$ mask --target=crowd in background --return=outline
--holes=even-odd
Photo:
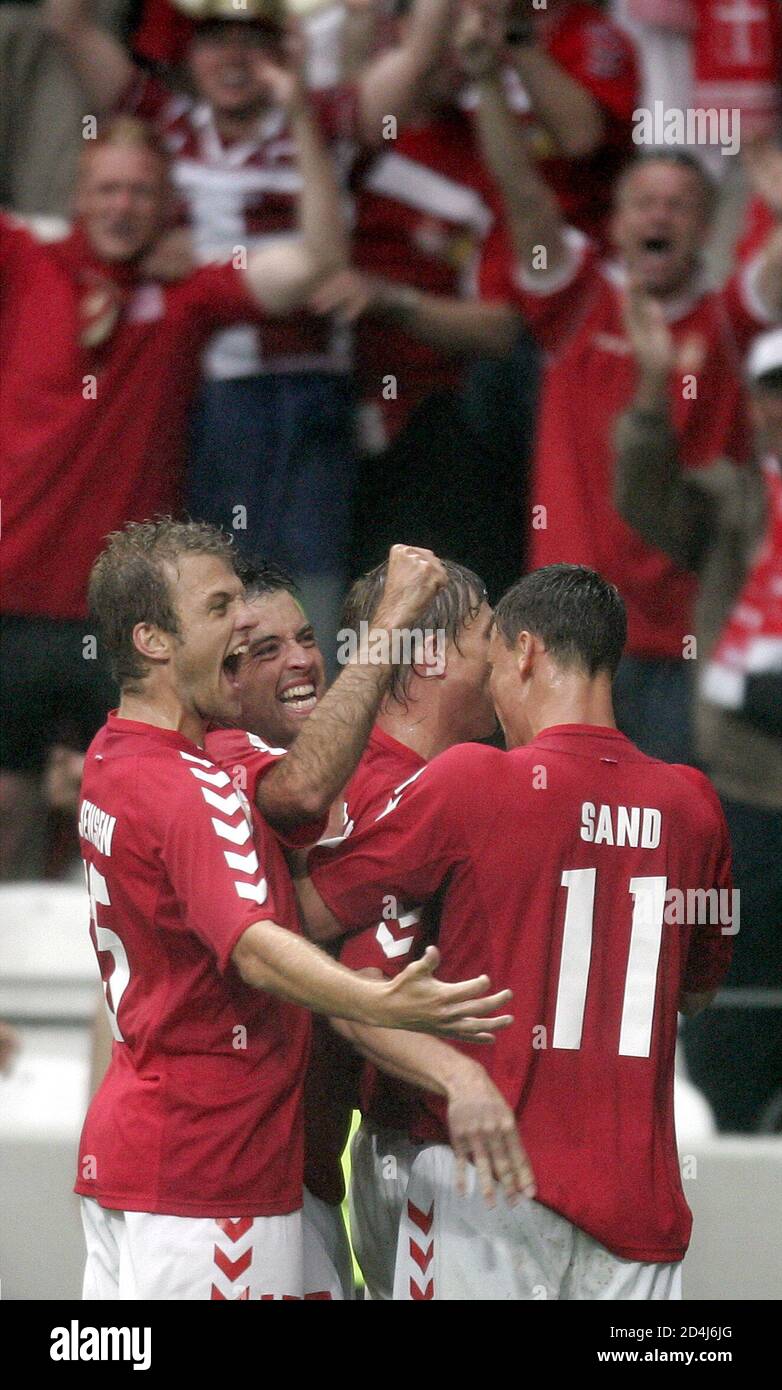
[[[623,0],[611,7],[574,0],[350,0],[302,14],[293,33],[277,0],[212,0],[175,9],[169,0],[45,0],[39,5],[0,5],[0,61],[7,77],[0,103],[0,374],[4,467],[2,877],[56,876],[65,857],[81,752],[115,699],[86,610],[86,578],[108,530],[165,511],[222,524],[241,549],[281,565],[295,577],[332,669],[346,584],[382,559],[393,541],[427,546],[476,570],[494,600],[525,568],[562,560],[591,565],[618,584],[629,609],[629,643],[616,685],[619,727],[655,757],[705,766],[723,798],[733,838],[742,925],[721,1005],[686,1027],[687,1064],[725,1130],[780,1129],[782,1119],[782,695],[782,27],[779,0],[758,0],[752,16],[711,0]],[[665,140],[664,111],[724,113],[707,140],[705,124]],[[649,112],[656,138],[638,140],[638,111]]]

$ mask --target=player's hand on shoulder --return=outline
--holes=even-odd
[[[440,961],[439,951],[430,945],[421,958],[410,965],[392,980],[384,984],[384,1018],[376,1020],[382,1026],[410,1029],[468,1041],[491,1043],[496,1032],[509,1026],[513,1021],[512,1015],[499,1015],[496,1011],[507,1005],[513,995],[508,989],[489,995],[490,981],[486,975],[455,983],[446,983],[433,978]]]

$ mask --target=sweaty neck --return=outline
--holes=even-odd
[[[436,709],[426,709],[423,704],[411,699],[406,707],[396,701],[390,701],[380,711],[376,723],[385,733],[416,753],[427,762],[454,744],[455,740],[441,724]]]
[[[149,691],[139,692],[123,691],[117,713],[119,717],[149,724],[160,728],[174,730],[198,745],[203,746],[207,724],[201,716],[183,706],[178,696],[173,691],[164,691],[153,694]]]
[[[546,686],[535,702],[534,713],[526,713],[532,739],[546,728],[561,725],[590,725],[603,728],[616,728],[611,691],[611,679],[605,674],[600,674],[592,679],[585,679],[581,675],[570,673],[559,673]],[[516,747],[520,741],[513,741]]]

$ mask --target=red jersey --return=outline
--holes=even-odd
[[[570,228],[573,269],[557,277],[556,287],[547,292],[544,283],[511,275],[516,301],[548,355],[543,381],[530,500],[530,569],[560,561],[591,566],[619,587],[628,608],[628,652],[639,657],[676,659],[682,656],[684,635],[694,632],[692,608],[697,581],[662,552],[650,546],[622,519],[613,504],[613,431],[617,416],[631,402],[638,372],[623,326],[622,297],[626,276],[619,266],[599,262],[594,248]],[[666,310],[673,337],[688,359],[671,381],[671,411],[685,467],[705,465],[723,454],[742,461],[747,455],[749,433],[741,377],[743,355],[752,337],[769,323],[753,289],[753,266],[749,266],[718,293],[698,284]]]
[[[245,793],[250,802],[255,803],[258,783],[288,750],[284,748],[276,748],[269,745],[260,737],[244,730],[232,728],[215,728],[208,731],[205,740],[205,749],[211,758],[229,772],[235,789]],[[305,848],[315,843],[325,831],[328,815],[283,832],[274,832],[284,844],[297,848]]]
[[[96,258],[79,228],[64,240],[46,245],[12,219],[0,217],[0,453],[3,461],[4,611],[76,620],[85,616],[88,576],[107,534],[128,522],[177,511],[186,424],[191,397],[198,380],[201,348],[215,328],[229,322],[261,318],[262,312],[246,288],[243,275],[230,266],[207,265],[175,284],[144,281],[132,267],[107,265]],[[100,345],[84,345],[95,314],[117,319]]]
[[[454,981],[487,972],[495,988],[512,988],[514,1023],[487,1049],[464,1047],[483,1064],[513,1110],[536,1174],[538,1198],[621,1257],[644,1262],[680,1260],[688,1244],[691,1222],[680,1179],[673,1116],[673,1068],[680,992],[716,989],[727,971],[732,943],[718,923],[689,926],[700,894],[713,890],[715,917],[731,884],[728,832],[715,791],[701,772],[648,759],[616,730],[574,725],[546,729],[528,746],[506,753],[479,745],[460,745],[435,758],[404,792],[386,817],[332,851],[314,850],[311,878],[326,903],[347,928],[358,929],[374,919],[384,893],[420,901],[443,890],[439,938],[442,978]],[[441,1102],[421,1092],[414,1138],[447,1143]]]
[[[776,219],[770,207],[758,197],[754,197],[749,200],[746,208],[743,226],[735,251],[737,261],[742,264],[752,259],[758,251],[762,249],[776,225]]]
[[[103,976],[114,1041],[110,1066],[87,1114],[81,1139],[77,1191],[109,1208],[188,1216],[227,1217],[285,1214],[301,1207],[303,1154],[301,1095],[311,1033],[308,1011],[244,985],[230,958],[235,945],[252,922],[268,918],[298,934],[300,929],[291,880],[276,839],[219,767],[182,734],[111,715],[87,752],[78,824],[91,901],[91,934]]]
[[[452,297],[468,297],[473,291],[478,260],[489,268],[504,252],[501,198],[486,169],[468,118],[456,108],[439,116],[403,128],[387,150],[378,150],[364,163],[356,191],[353,263],[361,270],[429,293]],[[392,326],[369,318],[360,321],[357,330],[357,366],[362,397],[381,413],[384,438],[393,437],[409,415],[432,391],[458,385],[462,370],[454,358]],[[390,373],[396,380],[396,399],[386,400],[385,380]]]
[[[408,1122],[407,1094],[410,1088],[363,1063],[353,1048],[336,1034],[324,1020],[315,1019],[311,1062],[305,1089],[305,1184],[314,1195],[336,1206],[344,1197],[344,1181],[341,1158],[350,1127],[353,1109],[359,1107],[381,1125],[405,1130]],[[426,763],[414,752],[375,726],[359,763],[346,789],[345,835],[371,822],[387,803],[396,786]],[[356,971],[372,965],[392,977],[409,962],[417,939],[419,913],[402,914],[401,922],[384,914],[379,925],[332,944],[342,963]]]
[[[346,792],[347,835],[366,828],[393,808],[397,799],[426,766],[426,761],[416,752],[376,726]],[[420,954],[423,941],[433,933],[431,915],[426,906],[413,902],[398,903],[389,897],[382,905],[380,920],[366,930],[347,935],[341,945],[340,962],[354,970],[375,968],[391,979]],[[367,1063],[364,1069],[358,1104],[365,1117],[379,1127],[406,1131],[409,1125],[414,1088]]]
[[[178,192],[183,220],[191,226],[197,251],[204,260],[230,258],[240,247],[251,251],[272,240],[297,233],[297,201],[301,188],[296,145],[284,110],[274,107],[259,118],[255,138],[224,145],[208,104],[191,100],[151,77],[139,75],[123,98],[122,107],[154,123],[172,159],[172,180]],[[349,336],[343,327],[300,311],[294,316],[278,317],[262,326],[245,325],[216,336],[203,361],[207,375],[223,379],[294,370],[346,371],[350,365]],[[353,88],[342,87],[311,94],[316,116],[343,181],[353,161],[357,102]]]
[[[426,766],[426,759],[375,725],[357,768],[346,789],[346,838],[365,829],[393,809],[397,799]],[[365,931],[348,936],[342,944],[339,960],[351,969],[378,968],[391,978],[418,955],[417,947],[422,935],[421,916],[416,904],[405,904],[402,911],[397,910],[400,904],[382,903],[378,922]]]

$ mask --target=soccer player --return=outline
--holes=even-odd
[[[455,1154],[447,1145],[440,1102],[423,1095],[410,1134],[428,1143],[412,1169],[397,1256],[396,1299],[666,1299],[680,1296],[680,1266],[692,1227],[677,1160],[672,1103],[677,1012],[694,1013],[708,1002],[728,969],[731,942],[715,918],[692,925],[696,896],[730,889],[730,851],[724,819],[714,790],[700,771],[650,760],[615,729],[610,688],[627,633],[624,606],[616,589],[590,569],[552,564],[518,581],[497,605],[490,650],[492,695],[510,751],[468,744],[445,751],[398,793],[384,815],[332,851],[313,850],[301,894],[311,928],[324,937],[377,920],[384,894],[420,902],[441,894],[439,945],[448,976],[486,967],[514,987],[514,1024],[480,1058],[513,1110],[535,1173],[538,1201],[485,1207],[474,1183],[465,1199],[455,1193]]]
[[[115,700],[114,688],[95,660],[95,637],[84,621],[89,572],[107,533],[130,521],[175,511],[179,507],[187,417],[205,344],[218,326],[271,319],[299,306],[325,274],[344,262],[346,249],[339,200],[332,169],[295,72],[268,64],[267,77],[289,114],[304,182],[299,207],[299,233],[252,250],[244,270],[233,264],[206,264],[172,283],[159,280],[146,266],[166,226],[171,199],[167,156],[144,123],[128,117],[110,121],[83,144],[76,198],[77,221],[67,238],[49,243],[0,215],[0,450],[4,463],[4,580],[2,602],[2,697],[5,710],[0,747],[0,856],[3,876],[34,877],[41,867],[31,850],[41,818],[40,783],[48,742],[73,741],[83,750]],[[58,562],[53,535],[70,558],[67,567]]]
[[[100,964],[115,1043],[109,1069],[87,1115],[81,1139],[78,1178],[87,1244],[85,1298],[179,1299],[303,1297],[301,1092],[309,1044],[309,1017],[297,1004],[386,1026],[402,1025],[490,1037],[500,1022],[482,1017],[508,994],[479,999],[487,981],[473,981],[456,988],[430,979],[438,956],[414,963],[396,982],[373,982],[343,968],[301,936],[291,882],[276,838],[203,747],[207,724],[239,718],[236,667],[254,623],[226,536],[205,525],[164,521],[130,525],[112,536],[92,571],[90,595],[121,688],[121,703],[87,751],[80,809],[80,832],[90,895],[93,940]],[[378,615],[381,624],[405,626],[443,581],[436,558],[400,547],[396,575]],[[391,674],[365,661],[363,652],[346,673],[344,716],[359,719]],[[315,1296],[338,1296],[326,1272]]]
[[[492,615],[482,580],[465,567],[444,561],[448,579],[419,624],[421,649],[398,663],[365,752],[346,790],[345,819],[348,836],[368,825],[390,805],[401,788],[416,778],[429,760],[454,743],[490,736],[497,724],[488,690],[488,646]],[[407,1138],[410,1087],[368,1069],[359,1096],[364,1118],[352,1146],[350,1192],[351,1235],[370,1299],[391,1300],[398,1230],[410,1168],[418,1147]],[[413,1063],[407,1080],[447,1096],[450,1139],[462,1151],[479,1157],[487,1197],[500,1170],[521,1186],[529,1186],[508,1109],[479,1065],[443,1046],[419,1048],[417,1036],[410,1038],[403,1058],[399,1038],[389,1041],[387,1033],[372,1037],[337,1020],[334,1027],[381,1067]],[[393,977],[416,954],[435,929],[430,913],[412,902],[384,902],[382,918],[366,931],[346,937],[339,956],[343,964]],[[349,594],[343,617],[345,631],[359,633],[363,623],[370,627],[384,586],[387,566],[382,565],[357,581]],[[515,1145],[512,1157],[506,1152],[509,1137]]]
[[[288,814],[281,828],[290,840],[297,831],[290,814],[306,818],[325,809],[325,760],[312,765],[307,749],[344,679],[324,698],[324,664],[313,630],[284,572],[268,565],[243,574],[247,597],[257,620],[237,674],[241,705],[241,729],[215,729],[206,736],[206,749],[245,790],[255,777],[255,798],[266,819],[277,825],[282,807]],[[366,749],[348,786],[348,807],[337,797],[330,833],[341,834],[346,823],[360,827],[384,806],[395,786],[453,741],[490,734],[496,722],[488,691],[488,634],[491,617],[482,581],[460,566],[445,561],[446,582],[417,623],[418,663],[413,645],[393,667],[390,683]],[[344,1190],[341,1160],[358,1091],[356,1056],[322,1019],[315,1019],[311,1060],[305,1090],[305,1278],[310,1245],[322,1243],[348,1297],[352,1288],[352,1269],[341,1212]],[[397,1233],[412,1148],[404,1133],[406,1097],[393,1082],[381,1087],[379,1078],[369,1106],[366,1125],[353,1150],[352,1170],[356,1195],[352,1225],[357,1252],[372,1297],[391,1298]],[[511,1113],[481,1067],[435,1041],[417,1037],[389,1040],[388,1030],[373,1030],[380,1036],[347,1035],[382,1067],[390,1048],[392,1069],[399,1067],[401,1049],[416,1065],[410,1080],[448,1091],[452,1140],[471,1152],[484,1149],[496,1159],[487,1183],[507,1156],[509,1172],[518,1178],[521,1164]],[[412,957],[420,914],[413,911],[347,941],[345,964],[394,977]],[[354,584],[344,615],[345,637],[377,627],[376,617],[389,577],[389,562]],[[332,762],[337,741],[356,747],[356,730],[347,728],[331,738]],[[374,1173],[374,1155],[379,1153],[383,1172]]]

